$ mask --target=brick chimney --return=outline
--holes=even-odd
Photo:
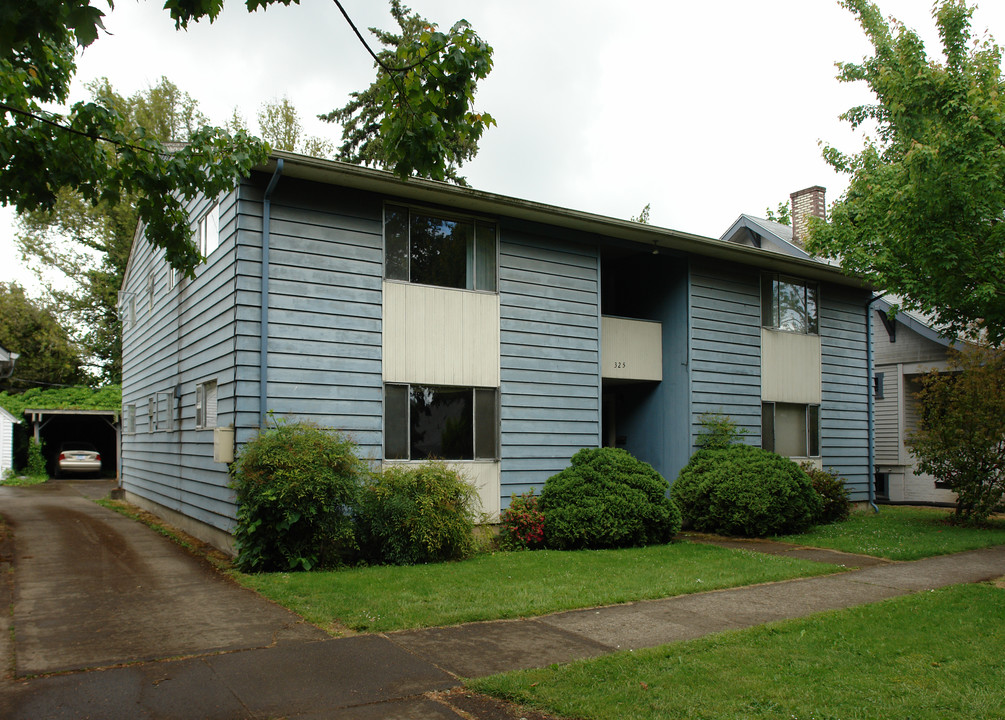
[[[800,248],[804,248],[808,225],[807,218],[811,216],[826,220],[825,188],[818,186],[813,186],[790,194],[793,235],[792,242]]]

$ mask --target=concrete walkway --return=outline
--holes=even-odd
[[[1005,546],[906,563],[893,563],[826,551],[812,558],[862,568],[841,574],[556,614],[538,618],[333,639],[283,609],[234,584],[170,542],[140,524],[99,507],[86,497],[107,493],[108,483],[61,482],[26,489],[0,488],[0,512],[13,534],[0,548],[0,565],[14,564],[0,590],[0,605],[13,607],[13,616],[0,619],[0,655],[7,677],[0,682],[0,718],[303,718],[500,719],[512,717],[504,704],[450,690],[463,678],[687,640],[706,634],[861,604],[946,585],[987,580],[1005,575]],[[786,544],[740,542],[746,549],[791,554],[802,551]],[[13,621],[14,645],[7,624]]]

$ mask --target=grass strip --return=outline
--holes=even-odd
[[[992,520],[988,527],[976,528],[955,526],[945,522],[952,510],[941,508],[924,508],[901,506],[881,506],[878,514],[870,508],[856,509],[847,521],[817,527],[808,532],[776,538],[782,541],[881,557],[896,560],[912,560],[996,545],[1005,544],[1005,519]]]
[[[0,485],[11,487],[25,487],[43,484],[49,480],[48,475],[27,475],[23,476],[11,474],[0,480]]]
[[[668,545],[619,550],[506,552],[485,554],[460,562],[402,567],[364,567],[331,572],[277,573],[238,576],[239,581],[323,628],[373,632],[456,624],[473,621],[534,616],[565,610],[628,602],[835,572],[841,570],[830,565],[677,541]]]
[[[710,636],[701,639],[548,668],[509,673],[467,682],[469,688],[564,716],[594,720],[660,718],[827,720],[879,719],[942,720],[946,718],[992,719],[1005,717],[1005,661],[1000,650],[1005,644],[1005,590],[983,584],[955,586],[806,618]]]

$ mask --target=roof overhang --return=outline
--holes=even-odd
[[[872,289],[863,279],[815,260],[790,256],[720,240],[639,223],[477,190],[446,183],[417,178],[402,180],[392,173],[345,163],[274,151],[269,163],[256,169],[271,174],[275,170],[277,158],[284,160],[283,177],[290,177],[393,196],[419,203],[441,204],[472,213],[498,215],[639,244],[647,248],[680,252],[772,270],[815,280],[864,289]]]

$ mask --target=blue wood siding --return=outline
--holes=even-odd
[[[748,432],[744,440],[759,446],[761,430],[760,338],[760,313],[759,274],[756,270],[721,263],[714,265],[703,259],[692,259],[690,293],[691,341],[691,448],[700,430],[699,417],[705,413],[721,413],[727,415]]]
[[[823,466],[837,471],[851,491],[853,500],[865,500],[868,493],[868,414],[865,306],[868,295],[862,291],[825,285],[821,289],[820,315],[821,353],[822,366],[821,449]]]
[[[507,507],[511,494],[523,492],[533,486],[540,490],[547,478],[567,466],[572,455],[582,447],[596,447],[599,439],[599,260],[596,246],[555,239],[528,229],[510,227],[502,223],[499,259],[501,370],[501,481],[502,507]]]
[[[382,202],[378,196],[281,178],[271,200],[268,366],[268,409],[277,416],[306,419],[345,431],[359,443],[362,455],[376,460],[381,454],[382,377],[381,366]],[[244,185],[240,205],[237,323],[237,381],[241,392],[237,410],[237,441],[242,443],[254,435],[259,425],[259,396],[262,200],[265,182]]]
[[[122,484],[127,491],[223,530],[232,528],[234,512],[233,493],[228,487],[227,465],[213,462],[213,430],[195,430],[195,388],[198,383],[215,379],[218,384],[218,426],[233,423],[235,383],[234,373],[235,281],[237,214],[237,192],[223,196],[220,205],[220,245],[196,271],[195,279],[182,279],[170,288],[170,271],[162,251],[153,249],[143,238],[137,239],[123,290],[136,296],[136,322],[123,328],[123,403],[136,405],[136,432],[122,434]],[[150,432],[149,399],[163,392],[172,395],[170,425]],[[188,205],[193,231],[211,203],[203,198]],[[148,291],[148,278],[153,275],[155,287],[152,305]]]

